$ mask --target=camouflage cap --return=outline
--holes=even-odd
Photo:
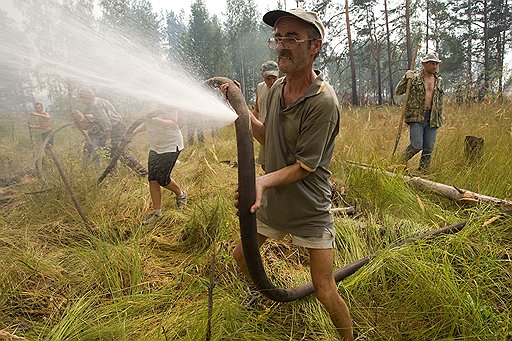
[[[437,54],[433,53],[429,53],[425,55],[421,62],[424,63],[431,61],[439,63],[442,61],[437,57]]]
[[[262,64],[260,69],[263,77],[270,76],[270,75],[274,76],[279,77],[279,73],[278,64],[274,61],[267,61]]]

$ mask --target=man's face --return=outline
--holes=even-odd
[[[41,104],[36,104],[35,106],[34,104],[35,111],[39,113],[43,112],[43,105]]]
[[[438,72],[439,64],[438,62],[433,61],[429,61],[424,63],[423,64],[423,68],[425,71],[426,72],[430,74],[434,74]]]
[[[285,48],[281,42],[276,48],[278,59],[278,64],[279,68],[283,73],[287,74],[301,71],[311,66],[315,55],[321,45],[320,40],[313,41],[310,45],[308,41],[308,33],[310,30],[310,25],[299,19],[292,17],[284,17],[276,21],[274,37],[286,37],[295,38],[298,40],[305,40],[305,41],[297,44],[292,48]]]
[[[270,88],[277,79],[278,77],[273,75],[269,75],[264,77],[264,81],[268,88]]]

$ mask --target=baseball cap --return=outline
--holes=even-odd
[[[291,9],[287,11],[281,10],[275,10],[267,12],[263,17],[263,21],[269,26],[274,27],[276,22],[281,18],[285,16],[290,16],[298,18],[308,23],[314,27],[318,32],[323,41],[325,34],[325,30],[324,26],[320,20],[315,12],[305,10],[300,8],[295,9]]]
[[[269,76],[270,75],[274,76],[279,77],[279,72],[277,63],[274,61],[265,61],[261,66],[261,70],[260,68],[263,77]]]
[[[439,63],[442,61],[437,57],[437,54],[433,53],[429,53],[425,55],[421,62],[424,63],[431,61],[433,61]]]

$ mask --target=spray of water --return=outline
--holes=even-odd
[[[20,70],[27,69],[42,74],[52,75],[74,83],[98,89],[106,89],[113,93],[131,97],[142,102],[152,102],[160,105],[177,107],[185,116],[190,127],[197,128],[206,125],[211,128],[218,128],[233,121],[237,116],[221,98],[202,86],[201,82],[188,73],[177,63],[164,58],[125,34],[121,34],[113,30],[100,30],[82,17],[54,0],[44,2],[43,8],[39,1],[19,0],[1,0],[2,4],[4,25],[9,25],[24,32],[23,39],[16,38],[8,30],[0,29],[0,43],[2,50],[0,57],[0,66]],[[30,22],[34,14],[38,14],[42,9],[46,12],[38,17],[53,21],[46,29],[46,36],[31,34],[27,27],[36,27],[42,23]]]

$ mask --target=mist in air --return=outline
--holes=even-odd
[[[72,82],[76,88],[87,87],[114,95],[127,96],[143,103],[149,103],[178,108],[192,127],[206,125],[210,128],[218,128],[228,124],[236,119],[236,115],[220,96],[202,86],[202,80],[197,79],[189,73],[177,62],[161,56],[158,52],[144,45],[142,39],[136,39],[136,33],[128,31],[120,32],[113,29],[99,29],[86,18],[77,8],[81,5],[75,2],[73,11],[57,1],[2,0],[3,5],[0,11],[0,42],[2,49],[0,56],[0,68],[5,69],[13,69],[60,79],[63,83]],[[38,30],[43,30],[44,35],[34,33]]]

